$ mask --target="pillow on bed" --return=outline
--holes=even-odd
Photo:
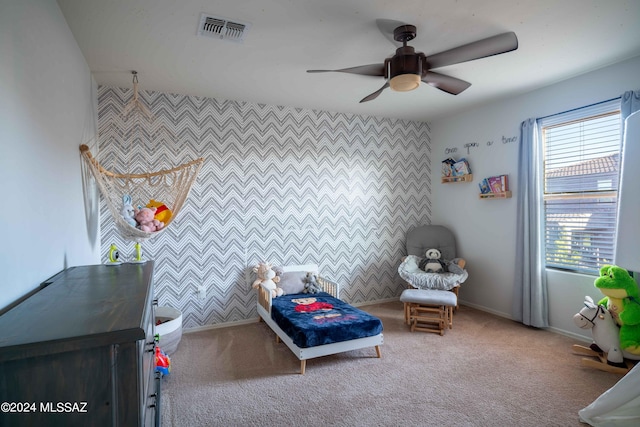
[[[277,285],[278,287],[282,288],[285,294],[292,294],[301,293],[304,289],[305,282],[304,280],[306,276],[307,272],[305,271],[293,271],[289,272],[283,272],[280,276],[280,280]]]

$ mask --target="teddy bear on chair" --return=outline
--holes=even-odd
[[[253,283],[253,288],[257,288],[262,285],[266,289],[270,291],[272,298],[284,295],[284,290],[276,285],[280,280],[280,276],[277,276],[271,265],[265,262],[261,262],[253,268],[253,272],[257,274],[257,279]]]

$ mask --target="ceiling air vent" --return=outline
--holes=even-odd
[[[230,20],[221,17],[204,14],[201,14],[198,30],[198,35],[206,36],[224,40],[242,43],[251,24],[246,22],[242,22],[237,20]]]

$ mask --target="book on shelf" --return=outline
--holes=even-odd
[[[486,179],[482,179],[482,180],[479,184],[481,194],[486,194],[491,192],[491,188],[489,186],[487,179],[485,178]]]
[[[509,191],[508,175],[500,175],[498,176],[494,176],[484,179],[480,184],[481,193],[484,194],[491,192],[492,193],[503,193]],[[489,191],[483,191],[483,183],[486,183],[486,187],[488,187]]]
[[[442,162],[442,177],[450,177],[454,175],[453,171],[454,171],[453,167],[456,162],[454,158],[449,158],[443,161]]]
[[[509,191],[508,180],[508,175],[501,175],[502,189],[503,192]]]
[[[471,174],[471,169],[467,160],[463,158],[453,164],[453,175],[455,176],[459,176]]]
[[[489,185],[491,189],[491,192],[495,193],[499,193],[502,192],[502,182],[499,176],[494,176],[487,178]]]

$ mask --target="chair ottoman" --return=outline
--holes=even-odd
[[[400,300],[404,305],[404,309],[405,323],[411,326],[411,331],[421,331],[438,333],[442,336],[446,328],[452,329],[453,310],[457,305],[457,297],[454,292],[445,290],[423,289],[405,289],[401,295]]]

